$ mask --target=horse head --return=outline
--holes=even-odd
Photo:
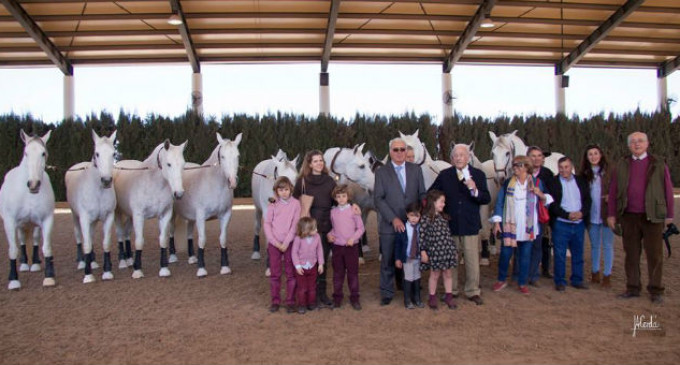
[[[92,129],[92,136],[94,144],[94,153],[92,159],[93,166],[97,169],[100,175],[101,186],[106,189],[111,188],[115,151],[114,142],[116,137],[117,131],[114,131],[110,137],[101,137]]]
[[[277,153],[277,156],[272,156],[272,161],[274,169],[272,178],[275,180],[282,176],[287,177],[291,182],[294,186],[296,181],[298,172],[296,167],[297,165],[299,156],[297,156],[291,161],[287,158],[285,153],[281,155]],[[280,149],[279,152],[283,152]]]
[[[164,178],[168,183],[175,199],[181,199],[184,193],[182,175],[185,165],[185,160],[183,154],[187,141],[178,146],[172,145],[167,138],[160,149],[159,149],[157,157],[157,164]]]
[[[502,181],[504,180],[512,174],[512,160],[517,154],[517,147],[513,139],[517,131],[516,130],[511,133],[505,134],[497,137],[494,132],[489,131],[489,135],[493,143],[491,151],[496,178]]]
[[[418,136],[420,130],[416,130],[413,135],[406,135],[399,131],[400,138],[405,142],[407,146],[411,147],[413,149],[415,158],[414,163],[421,165],[425,162],[425,149],[423,144]]]
[[[41,183],[45,168],[48,155],[46,144],[49,139],[51,134],[51,130],[41,137],[33,137],[29,136],[21,129],[20,134],[21,138],[25,145],[22,164],[26,164],[28,172],[27,186],[31,194],[36,194],[40,191]]]
[[[389,157],[389,155],[386,156],[384,160],[379,159],[372,151],[367,151],[364,156],[367,160],[369,164],[371,171],[375,173],[376,170],[380,167],[386,164],[387,160]]]
[[[375,179],[374,171],[371,168],[371,163],[362,152],[365,145],[364,143],[356,146],[351,150],[351,154],[347,154],[342,164],[344,164],[344,174],[347,179],[358,184],[363,188],[369,190],[373,190]]]
[[[217,154],[217,162],[225,176],[228,179],[231,189],[235,189],[237,184],[238,175],[239,153],[238,146],[242,138],[242,133],[239,133],[233,141],[227,139],[223,139],[219,133],[215,133],[218,141]]]

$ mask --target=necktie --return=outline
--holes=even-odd
[[[401,172],[405,166],[401,165],[400,166],[396,166],[396,172],[403,192],[405,192],[405,182]]]
[[[457,173],[457,176],[460,181],[463,181],[464,177],[462,170],[460,170],[456,169]]]
[[[413,229],[411,240],[411,244],[408,258],[411,259],[415,259],[417,255],[417,236],[418,234],[416,225],[411,224],[411,225]]]

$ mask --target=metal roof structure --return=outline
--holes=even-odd
[[[289,1],[215,0],[0,0],[0,66],[56,65],[67,75],[73,75],[73,66],[98,64],[189,63],[195,72],[200,72],[201,63],[300,62],[319,61],[322,72],[326,72],[329,62],[346,61],[392,63],[441,63],[445,74],[456,64],[554,65],[558,76],[574,65],[631,68],[654,68],[662,78],[680,67],[680,0],[405,0],[387,1],[365,0],[293,0]],[[168,21],[171,16],[179,18],[180,24],[172,25]],[[494,27],[482,28],[489,18]]]

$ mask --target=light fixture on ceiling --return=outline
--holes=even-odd
[[[178,25],[182,24],[182,20],[177,14],[173,14],[167,19],[168,24],[174,25]]]
[[[489,14],[486,14],[480,24],[480,27],[485,28],[491,28],[495,26],[495,25],[491,19]]]

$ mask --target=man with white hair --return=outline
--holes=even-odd
[[[618,298],[627,299],[640,296],[641,287],[640,262],[641,253],[644,248],[647,261],[649,281],[647,287],[652,303],[662,305],[664,289],[662,281],[663,255],[662,233],[664,226],[672,222],[674,215],[673,188],[668,167],[662,158],[647,153],[649,143],[647,135],[641,132],[633,132],[628,137],[628,147],[632,154],[619,159],[611,179],[608,200],[608,213],[607,224],[614,231],[617,223],[621,224],[625,256],[626,290]]]
[[[483,304],[479,282],[479,255],[478,234],[482,227],[480,216],[480,206],[490,203],[490,195],[486,183],[486,177],[484,172],[469,165],[470,153],[468,145],[462,144],[456,144],[452,149],[450,157],[453,166],[442,171],[438,176],[430,188],[442,191],[446,200],[444,212],[450,216],[449,225],[453,237],[458,247],[459,252],[463,252],[466,278],[464,289],[465,294],[468,299],[478,305]],[[454,297],[458,295],[458,276],[457,269],[453,269],[453,291]]]

